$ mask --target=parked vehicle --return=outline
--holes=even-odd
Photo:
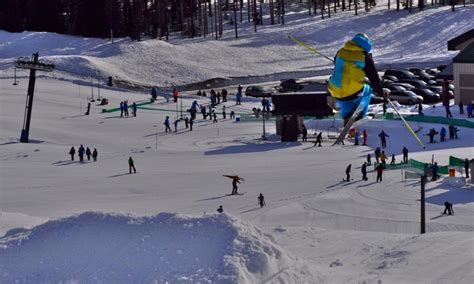
[[[396,70],[390,69],[385,71],[384,76],[394,76],[398,79],[400,80],[403,79],[417,79],[417,76],[411,72],[407,70]]]
[[[382,87],[389,89],[391,91],[404,91],[408,90],[404,87],[400,85],[388,84],[390,85],[385,85]]]
[[[384,75],[384,77],[383,75],[384,79],[389,80],[393,82],[398,82],[399,80],[396,76],[392,75]]]
[[[426,103],[433,103],[441,100],[441,98],[439,94],[435,93],[428,89],[412,89],[411,91],[418,95],[423,97],[423,101]]]
[[[248,86],[245,91],[245,95],[247,96],[256,97],[267,97],[272,95],[276,91],[273,89],[267,88],[260,86],[253,85],[255,86]]]
[[[280,92],[295,92],[300,90],[304,88],[305,86],[305,84],[298,83],[295,79],[286,79],[281,81],[279,89]]]
[[[408,83],[404,83],[398,82],[391,85],[394,86],[401,86],[408,90],[410,90],[415,88],[416,87]]]
[[[402,79],[404,80],[400,80],[400,82],[405,83],[411,84],[412,85],[416,88],[423,89],[428,87],[428,84],[425,82],[421,80],[417,79]]]
[[[433,76],[429,74],[422,68],[411,68],[408,70],[419,77],[419,79],[424,80],[422,81],[434,79],[434,76]]]
[[[419,103],[423,103],[423,97],[415,94],[413,91],[394,91],[392,92],[391,92],[389,97],[393,100],[397,101],[401,104],[406,104],[411,105]]]
[[[436,93],[440,95],[442,94],[442,86],[435,86],[431,85],[431,86],[426,87],[433,92]],[[449,99],[453,99],[454,97],[454,92],[450,90],[448,91],[449,93],[448,92],[449,96]]]
[[[443,82],[444,81],[435,81],[435,83],[429,85],[436,86],[441,86],[442,88]],[[449,90],[454,91],[454,84],[450,83],[448,85]]]

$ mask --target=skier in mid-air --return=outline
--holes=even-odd
[[[344,47],[339,50],[334,60],[335,64],[333,73],[329,81],[328,89],[332,97],[336,98],[336,103],[340,110],[340,114],[344,121],[345,126],[358,106],[363,102],[365,106],[357,118],[364,118],[367,114],[370,98],[372,93],[372,89],[377,93],[387,96],[389,92],[383,90],[374,62],[370,53],[373,44],[365,34],[356,34],[353,38],[345,43]],[[370,79],[371,87],[363,81],[365,77]]]

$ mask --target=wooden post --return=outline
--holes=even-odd
[[[420,209],[421,209],[420,216],[421,220],[420,221],[420,234],[424,234],[425,232],[425,186],[427,177],[424,174],[421,178],[421,196],[420,200],[421,204]]]

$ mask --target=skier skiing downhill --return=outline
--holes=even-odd
[[[336,103],[340,110],[340,114],[344,121],[345,126],[352,115],[360,104],[364,107],[358,117],[359,120],[367,115],[368,107],[373,88],[376,93],[383,94],[383,96],[388,96],[388,91],[383,90],[374,62],[370,53],[373,44],[365,34],[356,34],[353,38],[345,43],[344,47],[338,51],[334,61],[335,63],[334,70],[329,82],[328,88],[331,95],[336,99]],[[371,87],[363,81],[365,77],[370,79]]]

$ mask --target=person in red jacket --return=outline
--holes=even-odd
[[[379,164],[376,169],[377,173],[377,177],[376,182],[380,182],[378,181],[382,182],[382,176],[384,169],[384,168],[382,164]]]
[[[179,93],[177,89],[175,87],[173,90],[173,95],[174,103],[177,103],[179,95]]]
[[[368,145],[366,144],[368,135],[366,130],[363,130],[363,144],[361,145]]]

